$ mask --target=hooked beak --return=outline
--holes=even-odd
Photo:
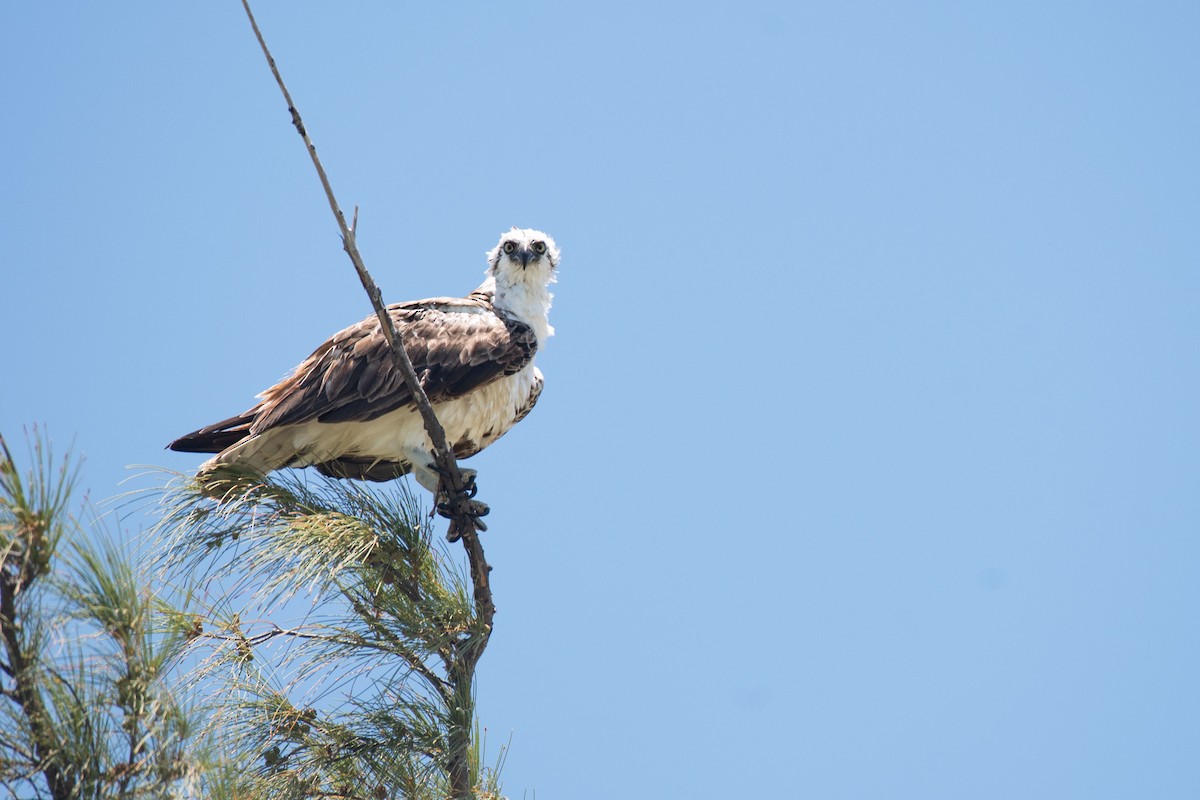
[[[519,252],[521,262],[523,270],[527,268],[527,265],[531,257],[531,251],[527,248],[521,248]]]

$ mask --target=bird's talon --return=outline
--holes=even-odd
[[[476,521],[490,513],[490,507],[481,501],[476,501],[467,496],[466,501],[466,513]],[[435,507],[437,514],[445,518],[453,519],[454,515],[454,503],[448,499],[446,501],[437,503]],[[479,530],[486,530],[485,526]]]

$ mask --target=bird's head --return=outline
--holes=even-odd
[[[554,274],[560,258],[560,251],[551,237],[538,230],[513,228],[501,236],[497,245],[488,252],[489,275],[496,277],[498,281],[509,285],[522,283],[543,286],[554,281]]]

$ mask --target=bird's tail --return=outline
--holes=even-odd
[[[296,426],[286,426],[257,433],[251,431],[255,415],[252,411],[211,425],[179,438],[167,446],[173,450],[185,452],[216,453],[214,457],[200,465],[197,473],[199,477],[230,467],[263,475],[289,465],[303,466],[304,441],[298,442]]]
[[[250,435],[250,428],[254,418],[253,413],[247,412],[182,436],[168,445],[169,449],[182,452],[218,453],[240,442]]]

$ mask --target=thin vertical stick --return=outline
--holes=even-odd
[[[286,102],[294,126],[304,141],[342,235],[343,246],[350,258],[380,322],[383,333],[391,347],[394,361],[421,414],[434,449],[434,457],[448,495],[450,526],[448,537],[452,541],[461,538],[469,560],[476,611],[483,625],[480,632],[470,635],[459,644],[450,674],[457,682],[458,709],[452,715],[461,730],[453,731],[448,764],[452,798],[468,798],[473,795],[468,768],[470,728],[473,722],[472,682],[476,666],[490,638],[495,610],[490,584],[490,570],[477,532],[487,528],[478,518],[475,506],[464,490],[464,481],[441,425],[407,355],[401,338],[383,302],[381,292],[367,270],[356,245],[354,225],[347,224],[310,137],[257,24],[247,0],[241,1],[265,57]]]

